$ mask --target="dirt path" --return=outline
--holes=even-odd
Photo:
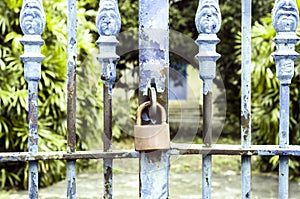
[[[186,173],[182,174],[176,173],[170,175],[170,199],[197,199],[201,198],[201,173],[193,173]],[[240,181],[240,175],[227,175],[213,175],[213,183],[212,198],[223,199],[239,199],[241,190]],[[77,184],[77,199],[98,199],[102,198],[103,191],[102,187],[103,183],[103,178],[101,174],[97,173],[82,173],[78,175]],[[138,198],[138,175],[133,173],[129,174],[114,174],[114,199]],[[268,199],[277,198],[277,179],[271,176],[253,175],[252,182],[253,186],[252,195],[252,199]],[[39,190],[39,199],[62,199],[66,198],[66,184],[64,180],[50,187]],[[290,198],[293,199],[299,198],[300,190],[300,186],[294,182],[290,182]],[[15,193],[6,196],[2,195],[1,199],[27,199],[27,194],[26,190],[21,192]]]
[[[171,157],[171,167],[169,177],[170,199],[197,199],[201,198],[201,156],[187,156],[179,158]],[[213,167],[212,198],[217,199],[241,199],[241,176],[239,175],[240,157],[225,157],[213,159]],[[138,198],[139,177],[138,170],[138,159],[114,160],[113,193],[115,199]],[[83,173],[79,173],[77,179],[77,199],[101,199],[103,194],[103,177],[102,172],[87,172]],[[252,199],[273,199],[277,198],[277,188],[278,184],[276,176],[272,175],[252,174]],[[66,182],[62,181],[54,185],[39,190],[39,199],[66,199]],[[25,191],[14,193],[13,192],[4,194],[0,192],[0,199],[28,199],[27,192]],[[300,184],[294,182],[290,182],[289,199],[298,199],[300,194]],[[99,161],[99,169],[103,163]]]

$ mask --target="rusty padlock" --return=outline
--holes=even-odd
[[[142,118],[141,120],[142,111],[147,107],[151,105],[151,104],[152,103],[149,101],[142,103],[138,108],[136,116],[137,118],[136,125],[134,126],[135,148],[136,151],[157,150],[158,149],[169,149],[170,147],[170,137],[169,124],[167,124],[166,119],[166,112],[163,106],[157,103],[158,108],[160,109],[161,115],[161,124],[147,125],[142,125]]]

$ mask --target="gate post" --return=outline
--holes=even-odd
[[[196,57],[198,58],[199,62],[199,73],[203,83],[203,131],[202,133],[203,143],[205,147],[211,147],[212,141],[212,94],[213,90],[212,87],[216,72],[216,61],[221,57],[216,51],[216,45],[219,41],[219,40],[216,34],[219,30],[221,25],[221,15],[218,3],[218,0],[200,0],[196,15],[195,21],[197,30],[200,33],[196,41],[199,47],[199,52]],[[212,175],[212,156],[203,154],[202,159],[202,198],[207,199],[211,198],[211,189],[212,183],[211,179]]]
[[[101,70],[101,78],[104,82],[103,91],[104,108],[104,112],[103,119],[104,117],[103,150],[104,152],[108,152],[112,151],[112,88],[116,78],[116,67],[119,57],[116,53],[116,47],[119,43],[116,37],[120,30],[121,26],[121,20],[117,0],[100,0],[98,13],[96,20],[96,26],[100,35],[100,36],[96,43],[100,50],[100,54],[98,57],[98,61],[100,62]],[[113,163],[112,159],[104,158],[103,161],[104,185],[104,192],[103,199],[112,199],[112,185],[113,183],[112,178],[113,172],[112,163]]]
[[[168,78],[169,56],[169,29],[168,25],[169,13],[169,0],[139,0],[139,57],[140,73],[139,100],[139,104],[150,99],[147,96],[149,87],[155,87],[157,92],[157,100],[168,112]],[[140,185],[139,198],[144,199],[165,199],[169,197],[168,183],[169,165],[169,153],[165,150],[158,150],[156,151],[140,152]]]
[[[24,0],[23,2],[22,9],[20,15],[20,23],[22,31],[24,34],[23,38],[19,41],[24,45],[24,54],[20,57],[24,64],[24,73],[25,79],[28,84],[28,118],[29,122],[28,137],[28,149],[29,153],[34,154],[38,154],[38,82],[41,77],[41,63],[45,57],[40,53],[40,46],[44,44],[44,42],[41,38],[41,35],[44,30],[45,24],[45,16],[41,0]],[[38,161],[29,161],[28,188],[29,199],[38,199]]]
[[[276,45],[276,51],[271,55],[274,57],[276,64],[276,73],[277,77],[280,81],[280,111],[279,134],[279,148],[289,148],[289,108],[290,88],[291,80],[294,74],[294,61],[299,55],[295,50],[295,45],[299,40],[295,33],[297,28],[299,18],[299,14],[297,6],[295,0],[276,0],[272,12],[272,21],[276,34],[274,41]],[[288,199],[289,167],[288,163],[289,157],[284,155],[280,155],[279,160],[279,190],[278,197],[281,199]]]

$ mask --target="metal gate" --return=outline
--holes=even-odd
[[[294,73],[294,61],[299,55],[293,50],[298,39],[295,32],[297,27],[299,15],[295,0],[275,0],[274,8],[272,14],[273,25],[277,34],[274,40],[277,49],[272,55],[276,62],[277,77],[280,81],[280,145],[251,145],[251,20],[251,0],[242,0],[242,69],[241,126],[241,145],[228,145],[212,144],[212,82],[215,77],[216,69],[216,62],[220,56],[216,51],[216,46],[219,41],[217,34],[221,25],[221,14],[217,0],[199,0],[195,21],[199,36],[196,41],[199,47],[199,54],[195,55],[199,61],[199,71],[203,84],[203,144],[179,144],[171,143],[171,150],[162,150],[138,152],[134,150],[127,151],[123,150],[117,151],[112,150],[112,91],[116,76],[116,67],[119,57],[116,53],[116,47],[118,43],[116,37],[120,31],[121,23],[117,0],[100,0],[100,5],[96,23],[100,37],[96,42],[100,50],[98,58],[101,68],[101,78],[104,82],[104,134],[103,138],[104,146],[103,151],[76,151],[76,136],[75,132],[76,92],[76,0],[68,0],[68,90],[67,151],[38,152],[38,82],[41,77],[41,63],[45,57],[40,54],[40,46],[45,43],[41,38],[45,25],[45,16],[41,0],[24,0],[20,18],[20,23],[24,36],[21,41],[24,46],[24,54],[20,57],[24,63],[25,78],[28,83],[29,122],[28,137],[28,152],[0,153],[0,162],[18,161],[29,162],[29,187],[28,191],[30,199],[38,198],[38,160],[67,160],[67,198],[76,198],[76,159],[103,159],[104,175],[104,198],[113,198],[112,183],[113,160],[123,158],[139,158],[140,164],[140,198],[147,199],[169,198],[168,179],[170,162],[169,157],[173,155],[180,155],[199,154],[202,158],[202,198],[211,198],[212,174],[212,155],[234,155],[241,156],[242,160],[241,168],[242,172],[242,198],[251,198],[251,155],[270,156],[280,155],[278,197],[282,199],[288,199],[289,165],[288,167],[289,156],[300,156],[300,146],[289,146],[289,86]],[[139,103],[149,100],[148,89],[155,88],[158,102],[168,110],[168,91],[167,87],[169,58],[169,39],[168,16],[169,2],[165,0],[139,0],[139,35],[140,69]]]

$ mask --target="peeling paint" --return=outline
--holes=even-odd
[[[45,16],[43,6],[41,0],[26,0],[28,1],[23,1],[23,3],[20,15],[20,24],[22,31],[24,35],[20,41],[20,42],[24,47],[24,54],[19,57],[24,62],[24,77],[28,84],[28,150],[30,155],[36,155],[38,152],[38,82],[41,77],[41,63],[45,57],[40,53],[40,48],[44,43],[40,35],[43,33],[45,25]],[[38,161],[30,161],[28,171],[28,195],[30,199],[38,199]],[[10,157],[14,160],[16,160],[16,157]],[[29,22],[30,26],[27,25]]]
[[[162,96],[164,98],[168,92],[166,86],[168,83],[169,55],[169,29],[168,25],[169,13],[169,1],[165,0],[158,1],[154,0],[139,0],[139,64],[140,68],[139,75],[140,85],[139,83],[140,103],[144,102],[142,98],[144,96],[148,96],[148,88],[155,87],[158,97]],[[169,162],[169,151],[161,150],[154,151],[142,152],[140,154],[140,199],[168,198],[169,194],[168,184]],[[164,107],[168,105],[167,98],[162,103]]]
[[[166,82],[168,75],[167,73],[169,65],[169,46],[168,11],[169,5],[167,5],[163,2],[140,0],[139,5],[140,5],[139,12],[139,46],[140,84],[139,88],[145,96],[148,94],[148,90],[153,82],[155,83],[156,89],[158,93],[163,93],[165,89]]]
[[[294,61],[299,55],[295,50],[295,45],[300,39],[296,35],[296,30],[299,18],[299,12],[295,0],[276,0],[272,12],[272,23],[276,32],[276,37],[275,35],[274,41],[276,45],[276,51],[271,55],[275,58],[276,71],[276,75],[280,82],[280,110],[279,133],[279,147],[284,148],[289,147],[289,116],[290,90],[289,86],[294,75]],[[279,198],[284,199],[288,198],[289,169],[288,162],[290,157],[281,155],[279,158],[279,181],[278,194]]]
[[[103,163],[104,185],[104,193],[103,198],[106,199],[111,199],[112,197],[112,189],[113,191],[112,183],[113,185],[112,178],[113,173],[112,168],[112,159],[105,159],[104,158]]]
[[[38,197],[38,162],[29,162],[29,168],[28,173],[29,171],[28,181],[29,185],[28,189],[28,193],[29,199],[37,199]]]
[[[216,61],[221,57],[216,51],[216,46],[219,40],[216,34],[219,31],[221,22],[221,15],[218,3],[218,0],[208,1],[203,0],[199,0],[199,3],[195,19],[196,26],[199,34],[198,39],[197,37],[196,42],[199,47],[199,52],[196,56],[199,61],[199,75],[203,83],[203,132],[202,137],[204,146],[210,149],[212,142],[212,120],[213,122],[212,113],[212,102],[213,84],[213,80],[216,75]],[[211,177],[212,173],[211,168],[211,155],[206,154],[202,158],[202,198],[209,199],[211,198]]]
[[[140,155],[141,155],[140,162],[140,179],[141,187],[140,194],[141,194],[140,198],[144,199],[161,198],[168,198],[169,193],[168,188],[169,163],[169,154],[163,151],[155,151],[151,152],[141,152]]]
[[[103,147],[105,152],[112,151],[112,94],[113,86],[115,82],[116,78],[116,67],[119,57],[116,53],[116,48],[119,42],[116,38],[120,30],[121,26],[121,19],[118,7],[118,0],[100,0],[99,5],[99,9],[96,18],[96,25],[98,32],[100,36],[96,43],[100,50],[100,54],[97,59],[100,63],[101,75],[101,79],[104,83],[104,90],[103,94],[104,104],[104,120]],[[103,162],[104,178],[104,193],[103,198],[108,199],[112,199],[112,159],[107,159],[105,158]]]
[[[209,199],[211,198],[212,180],[212,156],[210,155],[203,155],[202,160],[202,198]]]
[[[69,160],[71,161],[67,161],[67,199],[76,199],[76,160]]]

